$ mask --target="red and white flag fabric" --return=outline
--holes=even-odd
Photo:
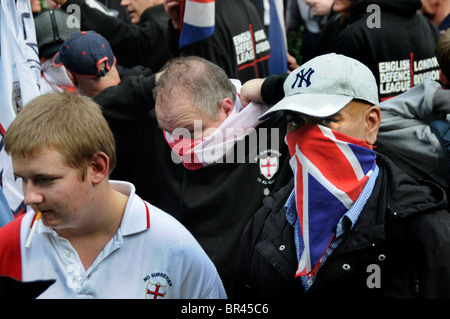
[[[221,162],[224,158],[233,148],[236,143],[255,131],[255,129],[262,121],[257,119],[270,108],[266,105],[252,102],[244,108],[238,95],[234,104],[233,110],[221,125],[210,134],[203,132],[202,121],[194,121],[194,130],[193,134],[184,128],[175,129],[172,133],[164,131],[165,138],[172,150],[172,159],[176,163],[182,162],[185,167],[190,170],[196,170],[212,164]],[[240,93],[241,82],[237,80],[231,80]],[[207,135],[204,139],[198,137],[204,133]]]

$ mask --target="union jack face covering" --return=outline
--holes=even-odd
[[[307,124],[286,135],[286,139],[291,157],[290,164],[293,170],[295,178],[295,185],[296,205],[301,232],[299,236],[299,262],[296,276],[314,276],[318,269],[322,258],[334,237],[337,223],[357,199],[376,166],[376,154],[366,142],[346,135],[320,125],[312,124]]]

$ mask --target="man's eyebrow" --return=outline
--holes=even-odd
[[[35,174],[32,174],[34,175],[30,176],[31,179],[42,178],[56,178],[60,175],[57,174],[45,173],[39,173]],[[17,179],[18,178],[24,178],[23,176],[15,172],[13,172],[13,176]]]
[[[16,173],[17,172],[13,172],[13,175],[15,179],[22,178],[24,177],[22,176],[21,175]]]

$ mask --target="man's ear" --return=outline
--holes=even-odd
[[[366,141],[367,143],[372,146],[375,144],[381,121],[381,113],[380,108],[376,105],[372,105],[366,112],[366,125],[367,123]]]
[[[79,85],[78,84],[77,77],[76,79],[75,73],[74,75],[71,71],[67,70],[67,73],[69,78],[74,85],[75,86]]]
[[[90,161],[90,163],[89,167],[92,173],[92,177],[91,177],[93,185],[99,184],[106,178],[109,176],[109,158],[106,154],[102,152],[97,152],[99,153],[94,154]]]
[[[230,115],[234,108],[234,104],[232,100],[229,98],[224,98],[221,103],[219,113],[219,119],[223,121],[224,120]]]

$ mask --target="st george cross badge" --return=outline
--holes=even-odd
[[[146,299],[164,299],[167,291],[167,286],[165,286],[155,283],[153,283],[149,281],[146,288]]]
[[[276,155],[272,155],[274,156],[269,156],[262,158],[259,159],[259,166],[261,174],[268,180],[272,179],[278,170],[279,168],[279,157]]]

